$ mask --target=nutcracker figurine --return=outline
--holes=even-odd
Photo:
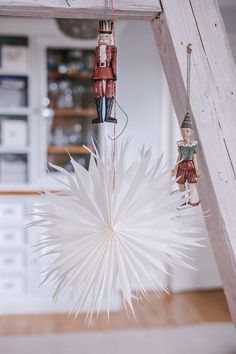
[[[198,167],[196,155],[198,142],[196,141],[191,141],[190,138],[193,132],[190,114],[191,113],[187,112],[181,126],[181,132],[183,140],[177,141],[178,151],[178,156],[175,168],[171,171],[173,176],[176,176],[176,180],[179,185],[179,191],[184,192],[187,188],[189,191],[189,198],[188,202],[183,204],[184,205],[188,204],[192,206],[199,206],[200,200],[197,202],[192,202],[193,193],[200,174]]]
[[[112,109],[114,100],[115,92],[115,82],[117,79],[116,67],[117,57],[117,48],[113,44],[113,37],[112,33],[113,27],[113,22],[110,20],[99,21],[99,25],[98,46],[96,47],[95,58],[95,63],[93,75],[94,87],[94,95],[96,104],[97,114],[97,118],[93,119],[92,124],[103,123],[103,97],[105,97],[105,103],[106,105],[104,122],[117,123],[116,118],[111,117]]]

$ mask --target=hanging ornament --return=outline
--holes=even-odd
[[[129,165],[126,160],[129,153],[129,140],[117,142],[116,153],[114,156],[113,142],[108,139],[104,144],[100,154],[94,145],[95,153],[91,152],[89,169],[87,170],[71,158],[71,162],[75,172],[74,177],[63,168],[51,165],[67,178],[66,191],[52,193],[46,191],[47,204],[40,206],[37,215],[38,219],[30,225],[39,226],[44,229],[41,239],[35,248],[43,254],[54,255],[55,259],[47,268],[44,281],[51,279],[55,287],[55,300],[64,288],[68,291],[72,302],[72,311],[77,313],[81,311],[86,303],[90,320],[94,311],[99,312],[102,304],[106,306],[108,314],[113,295],[120,290],[124,305],[134,313],[132,299],[147,295],[145,287],[148,283],[154,291],[166,290],[161,272],[168,274],[169,266],[181,265],[185,267],[189,267],[186,250],[195,246],[199,246],[199,227],[194,226],[193,216],[185,215],[183,221],[182,212],[177,209],[180,202],[180,193],[169,193],[174,183],[168,171],[163,170],[161,158],[153,164],[151,160],[151,149],[142,149],[137,156],[137,160]],[[113,177],[115,169],[115,184]],[[66,185],[62,184],[63,190]]]
[[[57,18],[56,21],[57,24],[62,33],[71,38],[80,39],[95,39],[97,34],[97,20],[77,19]]]
[[[191,57],[192,51],[190,43],[187,47],[187,95],[186,110],[186,114],[183,121],[181,125],[181,130],[182,140],[177,142],[178,150],[178,156],[175,168],[172,171],[172,175],[176,177],[176,181],[179,185],[179,190],[182,192],[188,190],[188,201],[183,203],[181,206],[189,205],[192,206],[199,206],[200,200],[197,202],[193,202],[192,199],[196,184],[200,175],[200,172],[198,166],[196,154],[197,154],[198,142],[196,141],[191,141],[191,137],[193,133],[192,123],[190,109],[190,84],[191,62]]]
[[[109,20],[99,21],[99,26],[98,45],[95,51],[95,62],[93,75],[94,87],[94,94],[96,106],[97,114],[97,118],[93,119],[92,122],[94,124],[106,122],[113,123],[117,123],[117,119],[111,116],[112,112],[113,105],[115,98],[115,83],[117,79],[117,49],[115,45],[113,45],[113,21]],[[103,120],[103,102],[105,96],[105,116]]]

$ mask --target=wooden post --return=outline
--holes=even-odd
[[[193,114],[196,133],[196,137],[200,143],[200,167],[202,175],[198,184],[198,189],[204,211],[210,209],[210,217],[206,218],[209,235],[221,276],[225,292],[233,320],[236,326],[236,204],[236,73],[223,21],[216,0],[201,1],[197,0],[162,0],[163,13],[152,21],[153,30],[166,75],[175,110],[180,124],[186,111],[186,46],[192,42],[191,103],[191,109]]]

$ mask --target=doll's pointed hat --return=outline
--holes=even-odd
[[[186,128],[191,128],[192,130],[192,123],[191,116],[189,112],[187,112],[185,116],[181,125],[181,129]]]

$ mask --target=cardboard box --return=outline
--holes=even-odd
[[[3,119],[1,123],[1,146],[18,147],[25,147],[27,144],[27,122],[23,120],[21,120]]]
[[[27,182],[27,162],[23,159],[17,155],[9,154],[5,155],[7,156],[2,156],[0,159],[0,182],[6,184],[14,184],[23,183]]]
[[[28,65],[28,48],[25,46],[7,45],[3,45],[1,49],[1,69],[7,71],[11,71],[20,72],[27,71]]]

